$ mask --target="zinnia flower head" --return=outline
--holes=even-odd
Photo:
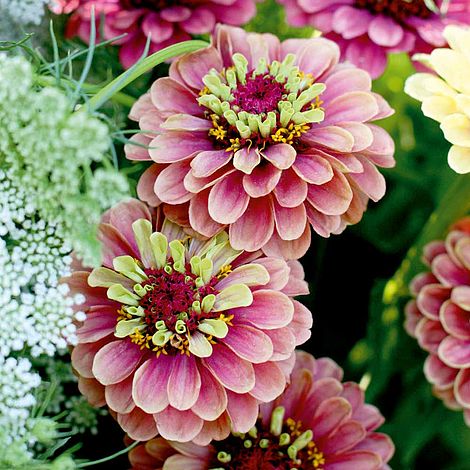
[[[451,409],[463,409],[466,422],[470,427],[470,219],[466,218],[456,224],[447,236],[446,240],[432,242],[424,248],[424,260],[431,270],[415,277],[411,285],[412,293],[416,298],[407,305],[405,326],[408,333],[417,339],[420,346],[429,353],[424,366],[424,372],[428,381],[432,384],[434,393]]]
[[[418,52],[429,52],[435,47],[442,47],[446,44],[442,34],[445,25],[453,23],[470,24],[470,3],[466,0],[435,1],[417,0],[279,0],[286,8],[287,21],[294,26],[312,25],[339,44],[344,58],[358,66],[369,71],[373,78],[380,76],[386,67],[388,54],[399,52],[413,53]]]
[[[217,23],[222,23],[234,25],[242,25],[248,22],[256,13],[255,0],[99,0],[56,0],[55,11],[68,13],[75,10],[68,23],[67,30],[68,35],[79,35],[86,43],[89,39],[92,6],[95,6],[95,18],[105,17],[103,26],[104,40],[127,34],[115,44],[120,44],[120,59],[125,68],[130,67],[141,57],[148,37],[151,37],[150,54],[172,44],[191,39],[192,35],[211,33]]]
[[[420,57],[438,76],[428,73],[419,73],[412,76],[407,80],[404,91],[414,98],[422,102],[422,110],[425,115],[439,122],[445,137],[452,145],[448,155],[449,166],[458,173],[470,173],[470,83],[468,79],[470,75],[470,29],[453,26],[448,26],[443,33],[451,48],[445,49],[436,49],[429,55]]]
[[[251,469],[271,470],[288,468],[326,470],[368,470],[389,468],[385,465],[393,455],[394,447],[389,437],[375,431],[383,422],[383,417],[374,406],[364,403],[364,394],[357,384],[351,382],[341,383],[343,371],[329,358],[314,359],[310,354],[298,351],[291,382],[284,393],[274,401],[262,405],[258,421],[247,433],[233,432],[227,439],[202,447],[189,443],[177,443],[160,438],[153,439],[131,451],[129,457],[134,470],[195,468],[199,470],[220,469],[228,470]]]
[[[68,282],[71,287],[86,296],[87,318],[77,332],[79,344],[72,352],[72,363],[80,377],[80,390],[96,405],[107,404],[117,415],[118,422],[132,439],[147,440],[159,434],[168,439],[179,441],[195,440],[202,445],[214,438],[223,440],[232,428],[246,433],[256,422],[260,402],[272,400],[283,391],[294,361],[293,348],[309,339],[311,323],[311,312],[290,297],[308,292],[300,264],[254,254],[246,255],[231,247],[224,231],[206,242],[191,237],[171,221],[153,218],[144,203],[132,199],[110,210],[100,228],[104,251],[104,265],[90,272],[75,272]]]
[[[385,131],[370,122],[390,115],[392,111],[382,97],[371,92],[371,80],[367,73],[350,65],[338,64],[339,48],[332,42],[322,38],[288,40],[282,43],[273,35],[248,33],[238,28],[219,26],[210,47],[182,57],[172,64],[169,77],[158,79],[147,94],[134,105],[130,117],[138,122],[144,132],[133,137],[135,144],[126,145],[127,158],[134,160],[152,160],[156,162],[142,175],[138,189],[139,197],[154,206],[165,202],[165,211],[171,219],[171,212],[188,213],[189,223],[194,230],[209,238],[226,226],[233,248],[254,251],[262,248],[265,253],[295,259],[303,255],[310,244],[310,223],[316,232],[323,236],[342,232],[346,226],[360,220],[370,198],[377,202],[385,192],[385,180],[375,167],[393,167],[394,143]]]

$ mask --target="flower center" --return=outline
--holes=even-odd
[[[199,92],[198,103],[206,109],[205,115],[213,124],[208,133],[216,147],[234,152],[243,147],[256,145],[260,150],[271,144],[280,143],[297,144],[301,135],[308,131],[313,123],[321,122],[324,118],[320,97],[325,88],[324,84],[315,82],[313,77],[300,71],[294,64],[296,57],[289,53],[282,62],[274,61],[268,65],[265,59],[260,59],[255,69],[248,71],[248,61],[241,53],[235,53],[232,58],[233,66],[219,72],[212,70],[203,78],[204,88]]]
[[[356,0],[356,7],[367,9],[373,13],[380,13],[392,17],[400,23],[410,17],[429,18],[433,12],[428,7],[425,0]]]
[[[273,410],[269,429],[260,421],[246,434],[233,433],[226,440],[212,443],[216,449],[216,455],[210,465],[210,469],[239,470],[283,470],[308,469],[323,470],[325,463],[325,458],[312,439],[313,435],[311,430],[302,431],[302,423],[289,418],[284,420],[285,408],[278,407]]]
[[[190,240],[174,240],[169,243],[164,234],[156,232],[145,242],[141,242],[147,261],[151,259],[151,267],[145,268],[142,262],[128,255],[115,257],[113,261],[114,274],[108,268],[98,268],[91,273],[91,285],[108,287],[107,297],[121,304],[118,313],[115,334],[117,338],[128,338],[142,349],[146,348],[158,354],[193,354],[203,358],[212,355],[212,346],[218,339],[226,337],[233,316],[222,308],[217,302],[218,291],[215,286],[232,271],[228,264],[215,271],[211,257],[187,256]],[[145,225],[143,230],[137,223],[135,232],[138,239],[142,241],[144,233],[149,233],[152,228]],[[223,248],[226,241],[220,243],[215,239],[210,253]],[[248,290],[246,286],[236,285],[234,289]],[[136,221],[142,225],[149,221]],[[111,278],[117,283],[110,283]]]

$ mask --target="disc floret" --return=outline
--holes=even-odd
[[[211,70],[203,79],[204,87],[198,98],[199,104],[207,109],[206,116],[213,123],[209,133],[217,145],[229,151],[235,151],[246,145],[256,145],[262,149],[268,144],[281,143],[294,144],[299,137],[310,129],[312,124],[323,121],[325,115],[321,105],[320,95],[325,89],[324,83],[316,83],[314,77],[299,70],[298,66],[294,65],[297,56],[288,53],[282,62],[274,60],[269,65],[264,57],[260,59],[254,70],[248,71],[249,62],[242,53],[235,53],[232,58],[234,65],[221,71]]]

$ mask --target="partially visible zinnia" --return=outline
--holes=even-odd
[[[136,200],[116,205],[105,216],[99,230],[105,253],[103,265],[90,272],[76,271],[68,281],[71,288],[85,296],[86,320],[77,331],[78,343],[72,353],[72,365],[79,375],[79,388],[94,405],[108,405],[116,414],[117,421],[132,439],[147,440],[159,435],[178,442],[194,440],[202,444],[227,437],[231,429],[245,433],[255,424],[260,403],[270,401],[282,393],[294,361],[294,347],[309,339],[312,320],[310,312],[291,296],[306,294],[308,290],[300,263],[253,254],[245,254],[231,247],[225,231],[206,241],[193,238],[179,226],[150,213],[146,205]]]
[[[371,122],[389,116],[393,112],[383,98],[371,91],[371,79],[367,73],[350,65],[338,64],[339,49],[333,42],[323,38],[286,40],[282,44],[274,35],[249,33],[238,28],[219,26],[210,47],[184,56],[172,64],[169,77],[158,79],[133,107],[130,117],[138,122],[143,132],[133,137],[133,143],[126,146],[126,156],[132,160],[152,160],[156,162],[142,175],[138,189],[140,198],[155,206],[164,203],[166,213],[187,211],[191,228],[208,237],[227,227],[232,247],[249,251],[261,249],[268,254],[295,260],[305,253],[310,243],[310,224],[318,234],[325,237],[342,232],[347,225],[357,223],[366,209],[368,200],[378,201],[385,193],[385,180],[376,167],[394,166],[394,143],[386,131]]]
[[[89,39],[92,6],[95,6],[95,18],[104,18],[103,31],[105,39],[110,39],[124,34],[126,35],[114,44],[120,44],[120,60],[126,68],[131,66],[141,57],[148,37],[151,37],[150,54],[172,44],[190,39],[192,35],[211,33],[218,22],[233,25],[242,25],[248,22],[256,13],[255,0],[68,0],[53,0],[53,10],[57,13],[73,13],[67,25],[67,36],[79,35],[86,43]]]
[[[424,366],[424,372],[428,381],[432,384],[435,395],[443,400],[446,406],[452,409],[463,409],[466,423],[470,427],[470,218],[466,218],[457,223],[447,236],[446,240],[432,242],[424,248],[424,260],[431,270],[415,277],[411,285],[412,293],[416,298],[407,305],[405,326],[408,333],[417,339],[420,346],[429,353]]]
[[[439,122],[445,137],[452,145],[448,155],[449,166],[458,173],[470,173],[470,33],[470,29],[450,26],[444,30],[444,35],[450,45],[450,49],[436,49],[429,55],[420,57],[426,65],[436,72],[438,76],[428,73],[419,73],[412,76],[407,80],[404,91],[414,98],[422,102],[422,110],[425,115]]]
[[[228,470],[253,469],[273,470],[289,468],[319,470],[376,470],[388,468],[387,464],[394,452],[394,447],[389,437],[375,431],[385,420],[374,406],[364,403],[364,394],[357,384],[350,382],[341,383],[343,372],[333,360],[327,358],[315,359],[309,354],[298,351],[297,358],[290,385],[278,399],[262,406],[258,421],[246,434],[234,432],[226,439],[203,448],[191,443],[180,444],[159,437],[133,449],[129,455],[133,470],[179,470],[183,469],[206,470],[213,469]]]
[[[323,32],[328,37],[336,41],[342,49],[343,57],[356,65],[369,71],[374,79],[380,76],[386,67],[388,54],[399,52],[413,53],[420,52],[429,52],[436,47],[442,47],[446,44],[442,32],[446,25],[454,23],[470,24],[470,2],[466,0],[439,0],[433,1],[419,0],[277,0],[286,6],[287,21],[294,26],[311,25]]]

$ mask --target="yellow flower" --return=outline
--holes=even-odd
[[[410,77],[405,83],[405,92],[414,98],[422,102],[422,110],[425,115],[439,122],[445,137],[452,145],[448,155],[449,166],[458,173],[470,173],[470,33],[470,29],[454,26],[447,26],[444,35],[449,44],[450,48],[435,49],[430,55],[420,54],[417,58],[438,74],[418,73]]]

